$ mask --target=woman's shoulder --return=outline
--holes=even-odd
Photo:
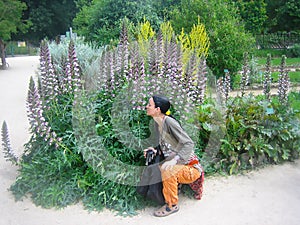
[[[174,118],[170,116],[166,116],[165,121],[166,124],[170,126],[180,126],[179,122]]]

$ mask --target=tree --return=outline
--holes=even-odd
[[[169,13],[172,9],[180,4],[181,0],[155,0],[154,2],[153,0],[153,5],[157,14],[160,18],[164,18],[165,20],[169,20]]]
[[[244,52],[250,52],[254,45],[254,39],[251,34],[247,33],[242,23],[241,24],[242,19],[238,15],[237,10],[231,2],[232,1],[214,0],[207,1],[205,0],[181,0],[180,4],[170,12],[171,22],[176,32],[177,32],[184,28],[185,32],[190,32],[194,23],[196,23],[199,15],[201,21],[206,27],[210,41],[210,47],[207,60],[207,63],[214,74],[218,77],[222,76],[224,73],[224,69],[228,69],[233,74],[241,68]]]
[[[17,32],[19,30],[23,32],[28,28],[29,24],[22,20],[22,12],[27,8],[26,4],[21,2],[17,0],[0,0],[0,51],[2,64],[2,68],[5,69],[6,67],[5,51],[6,49],[6,41],[10,40],[12,34]]]
[[[75,17],[77,11],[76,6],[74,0],[52,0],[51,2],[46,0],[21,0],[26,3],[28,7],[24,14],[23,19],[29,20],[33,23],[26,35],[19,34],[14,37],[16,39],[23,39],[28,40],[37,45],[39,44],[40,40],[45,39],[43,38],[54,39],[59,35],[64,34],[71,27],[73,18]]]
[[[266,28],[266,21],[268,17],[267,15],[266,6],[265,0],[255,0],[257,1],[249,0],[235,0],[237,6],[239,10],[239,13],[245,24],[245,29],[249,31],[254,34],[258,34],[263,33]]]
[[[121,27],[121,21],[126,17],[127,19],[135,24],[137,24],[145,19],[150,22],[154,29],[158,30],[160,24],[163,20],[157,14],[154,4],[152,0],[130,0],[126,1],[120,0],[94,0],[90,4],[86,5],[82,5],[79,12],[74,20],[74,27],[77,33],[83,36],[85,36],[88,41],[96,41],[98,45],[103,45],[111,43],[111,41],[118,39],[120,33]]]
[[[73,22],[75,29],[80,35],[85,36],[87,41],[95,41],[100,45],[108,44],[119,37],[120,29],[120,24],[123,18],[126,17],[135,24],[137,24],[145,19],[149,21],[154,30],[158,30],[159,25],[165,20],[170,20],[174,29],[176,34],[180,34],[183,27],[185,33],[190,33],[195,23],[196,25],[200,15],[200,20],[206,27],[209,37],[211,45],[208,57],[208,64],[217,76],[223,75],[224,69],[229,69],[232,74],[238,70],[241,66],[244,52],[250,51],[254,45],[254,39],[251,34],[246,32],[241,18],[235,5],[230,1],[213,0],[209,1],[203,0],[183,0],[151,1],[131,0],[127,1],[117,0],[94,0],[92,1],[84,0],[79,1],[81,7],[79,12]],[[88,5],[82,4],[84,2],[91,2]]]
[[[300,30],[300,1],[298,0],[279,0],[275,1],[271,0],[266,0],[267,6],[267,13],[269,17],[268,23],[269,25],[269,29],[271,32],[282,31],[291,31]]]

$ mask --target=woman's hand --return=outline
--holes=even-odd
[[[152,150],[156,155],[157,151],[157,150],[152,147],[150,147],[148,148],[143,150],[144,154],[144,158],[146,158],[147,154],[147,152]]]
[[[162,170],[166,170],[173,169],[171,168],[177,164],[177,160],[173,158],[173,159],[170,160],[163,163],[161,167]]]

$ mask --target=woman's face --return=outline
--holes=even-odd
[[[153,99],[152,96],[149,100],[149,101],[146,107],[146,111],[148,116],[152,116],[153,117],[157,115],[158,115],[159,111],[160,111],[159,108],[155,108],[155,104]]]

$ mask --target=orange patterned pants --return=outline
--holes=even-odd
[[[171,207],[173,205],[177,205],[178,203],[178,185],[179,183],[184,184],[189,184],[193,182],[199,178],[201,174],[200,173],[197,169],[192,166],[188,165],[176,165],[171,168],[172,169],[164,170],[161,169],[162,180],[163,182],[163,194],[165,198],[165,202]]]

